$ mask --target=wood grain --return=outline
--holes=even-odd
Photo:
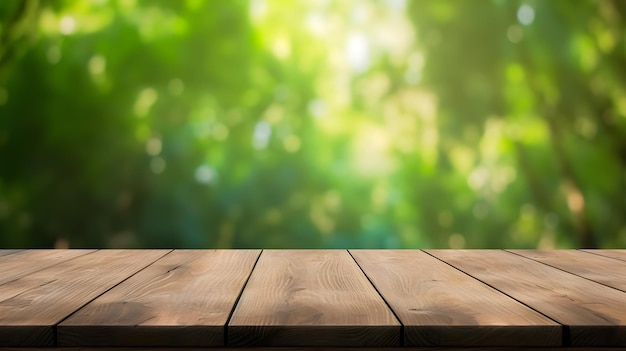
[[[394,311],[404,326],[404,346],[561,346],[562,339],[561,326],[553,321],[488,286],[423,252],[416,250],[349,250],[353,257]]]
[[[27,275],[0,286],[0,346],[53,346],[54,326],[62,320],[91,300],[166,254],[167,250],[101,250],[96,252],[59,263],[50,267]]]
[[[475,277],[562,324],[567,326],[571,337],[568,341],[574,346],[626,346],[626,293],[608,287],[515,254],[499,250],[428,250],[427,252]]]
[[[18,250],[9,254],[0,257],[0,285],[18,278],[65,261],[90,253],[95,252],[95,250],[79,250],[39,249],[31,250]]]
[[[261,250],[176,250],[90,303],[58,326],[58,346],[154,346],[165,347],[188,346],[224,346],[224,331],[227,320],[242,289],[259,255]]]
[[[265,250],[261,255],[229,323],[228,330],[228,346],[399,346],[400,324],[350,256],[346,250]]]
[[[514,253],[571,273],[626,292],[626,261],[617,260],[598,255],[593,254],[578,250],[507,250]]]
[[[15,253],[24,250],[14,249],[0,249],[0,257]]]
[[[586,252],[607,257],[621,260],[626,261],[626,249],[601,250],[597,249],[585,249],[583,250],[579,250]]]

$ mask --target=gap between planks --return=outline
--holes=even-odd
[[[148,267],[152,265],[159,260],[173,252],[175,250],[171,249],[167,251],[161,256],[144,267],[137,271],[131,274],[116,284],[112,286],[108,289],[104,291],[100,294],[94,297],[90,300],[86,302],[64,318],[59,321],[54,325],[53,334],[54,345],[58,347],[58,326],[63,322],[74,315],[80,310],[101,296],[105,294],[114,288],[126,281],[133,276],[144,270]]]
[[[561,325],[528,307],[456,269],[419,250],[353,250],[352,254],[372,283],[397,314],[404,326],[405,346],[415,347],[434,346],[456,347],[461,346],[473,347],[510,346],[538,347],[549,346],[560,346],[562,342]]]
[[[232,307],[225,324],[224,325],[224,343],[225,347],[228,347],[228,327],[232,317],[244,291],[253,273],[260,258],[263,253],[264,249],[261,249],[245,281],[237,297],[235,302]]]
[[[500,250],[486,250],[481,252],[474,250],[428,250],[431,254],[472,275],[526,304],[568,327],[571,344],[578,347],[623,347],[626,343],[626,307],[623,303],[626,297],[622,291],[608,287],[525,257]],[[511,276],[516,277],[512,281]]]
[[[562,332],[562,340],[561,344],[563,347],[567,347],[571,346],[571,340],[569,326],[559,322],[553,318],[543,312],[505,292],[489,283],[459,268],[439,257],[434,255],[426,250],[419,250],[425,253],[442,262],[456,270],[457,270],[471,278],[476,280],[497,292],[502,294],[516,301],[534,311],[553,321],[561,326]]]
[[[59,321],[76,311],[87,301],[107,290],[111,286],[122,280],[165,254],[166,250],[149,252],[150,261],[143,256],[137,257],[135,252],[120,250],[101,250],[58,263],[10,282],[0,285],[0,301],[3,313],[0,330],[0,343],[4,346],[27,346],[31,347],[54,346],[55,329]]]
[[[618,290],[622,292],[626,292],[626,275],[617,273],[618,272],[626,272],[626,261],[600,255],[595,255],[587,251],[579,250],[504,250],[517,255],[546,265],[572,275]],[[605,270],[611,265],[613,265],[611,270]],[[571,265],[574,261],[577,265]]]
[[[59,325],[59,336],[58,345],[65,347],[159,347],[163,346],[178,347],[224,347],[224,326],[242,288],[260,254],[260,250],[175,250],[99,298],[95,300]]]
[[[487,286],[501,294],[505,295],[554,321],[554,320],[541,311],[531,306],[484,281],[474,276],[436,256],[425,250],[414,250],[420,251],[438,260]],[[244,292],[262,254],[264,250],[261,250],[254,263],[241,289],[224,325],[225,345],[228,346],[228,327],[234,312]],[[171,250],[166,252],[160,257],[155,260],[138,271],[130,275],[75,310],[61,321],[54,325],[54,337],[56,346],[57,330],[57,326],[92,301],[105,294],[109,291],[168,255],[175,250]],[[400,326],[401,337],[404,334],[405,326],[389,303],[372,281],[355,258],[350,250],[346,250],[356,265],[383,302],[386,304],[390,312],[394,315]],[[559,268],[543,262],[506,250],[499,250],[515,256],[520,256],[526,259],[575,276],[600,284],[599,282],[590,279]],[[590,252],[586,250],[577,250],[579,252],[621,262],[619,258],[611,257]],[[569,331],[569,326],[559,323],[563,329],[564,333],[564,341],[570,342],[569,334],[566,336],[565,331]],[[463,348],[463,350],[480,350],[497,349],[499,348]],[[274,348],[279,350],[307,349],[305,348]],[[432,350],[432,348],[411,348],[415,350]],[[452,350],[455,348],[436,348],[436,350]],[[96,350],[106,350],[103,348],[88,348]],[[13,256],[14,252],[4,256]],[[323,349],[334,349],[330,347],[323,347]],[[515,350],[516,348],[505,348],[508,350]],[[602,350],[611,350],[611,348],[602,348]],[[130,349],[140,350],[140,348],[126,348]],[[574,350],[578,348],[568,348],[568,350]],[[342,350],[348,350],[349,348],[342,348]],[[10,349],[4,349],[0,348],[0,351]],[[539,348],[533,348],[533,350],[539,350]],[[403,336],[400,341],[404,342]],[[362,350],[368,349],[366,348],[359,348]],[[228,350],[235,350],[233,347]],[[374,351],[375,348],[368,348]],[[72,350],[78,350],[77,347]],[[87,348],[79,348],[84,350]],[[28,349],[32,351],[36,349]]]
[[[257,264],[229,322],[229,346],[246,347],[288,347],[292,346],[317,347],[339,346],[344,347],[363,347],[390,346],[399,347],[401,324],[361,270],[347,250],[264,250]]]
[[[378,294],[383,301],[384,301],[388,308],[393,314],[396,319],[400,325],[400,347],[405,347],[405,326],[404,324],[390,304],[365,272],[361,266],[358,262],[354,257],[350,249],[346,250],[352,259],[359,268],[361,272],[366,278]]]

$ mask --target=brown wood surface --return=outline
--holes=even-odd
[[[397,315],[404,326],[404,346],[557,346],[562,344],[561,326],[555,322],[458,270],[421,251],[415,250],[350,250],[351,254]]]
[[[224,338],[229,341],[228,350],[246,350],[240,347],[274,346],[273,350],[297,350],[307,346],[328,350],[338,347],[343,351],[361,349],[375,351],[374,346],[398,346],[403,332],[407,345],[458,345],[459,350],[558,350],[562,348],[528,348],[518,346],[527,340],[522,334],[531,332],[534,343],[543,344],[546,328],[558,328],[549,318],[566,325],[563,336],[565,343],[589,348],[563,348],[570,350],[592,350],[599,346],[626,347],[626,292],[618,290],[624,288],[624,250],[531,251],[517,250],[437,250],[417,251],[351,250],[360,267],[346,250],[268,250],[262,253],[256,267],[252,268],[259,251],[217,250],[20,250],[16,252],[0,251],[0,305],[0,351],[12,346],[54,346],[55,340],[68,345],[91,345],[67,350],[107,350],[100,345],[178,347],[223,346]],[[404,331],[361,269],[365,271],[406,326]],[[252,273],[232,316],[227,319],[251,268]],[[447,348],[409,347],[404,350],[456,350],[451,346]],[[544,318],[519,304],[511,303],[513,298],[548,317]],[[511,347],[489,347],[495,344],[516,345]],[[237,256],[237,252],[251,252],[256,254]],[[126,350],[141,350],[124,346]]]
[[[0,257],[15,253],[24,250],[14,249],[0,249]]]
[[[11,281],[0,286],[0,346],[54,346],[54,326],[62,320],[91,300],[166,254],[167,250],[102,250],[68,260]],[[22,264],[29,264],[26,260]]]
[[[594,282],[515,254],[499,250],[426,250],[431,254],[475,277],[564,325],[568,326],[570,337],[567,341],[574,346],[626,346],[626,293]]]
[[[160,346],[164,347],[187,346],[224,346],[224,331],[227,320],[242,289],[251,272],[261,250],[175,250],[166,256],[87,305],[58,326],[58,346]]]
[[[581,250],[579,251],[584,251],[590,253],[603,256],[612,258],[626,261],[626,249],[615,249],[611,250],[609,249],[605,250],[593,249],[584,249],[586,250]]]
[[[0,257],[0,285],[26,275],[54,265],[58,263],[72,259],[76,257],[95,252],[95,250],[77,250],[35,249],[33,250],[22,250],[6,255]]]
[[[400,324],[346,250],[265,250],[261,255],[229,323],[228,330],[228,346],[399,346]]]
[[[626,261],[617,260],[603,256],[593,254],[578,250],[507,250],[512,252],[560,269],[568,272],[626,292]]]

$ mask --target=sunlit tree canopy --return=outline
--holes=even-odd
[[[626,2],[619,0],[249,0],[7,0],[0,2],[0,247],[387,248],[550,248],[626,247]]]

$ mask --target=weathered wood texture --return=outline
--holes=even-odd
[[[514,253],[537,261],[565,271],[588,279],[626,292],[626,261],[618,260],[577,250],[508,250]]]
[[[6,255],[0,257],[0,285],[15,279],[54,265],[61,262],[69,260],[73,258],[94,252],[96,250],[47,250],[39,249],[33,250],[13,251]]]
[[[626,293],[591,281],[544,264],[512,253],[499,250],[428,250],[429,253],[473,276],[564,325],[568,327],[570,338],[565,342],[569,342],[574,346],[626,346]]]
[[[0,285],[0,346],[54,346],[54,329],[55,325],[93,299],[162,256],[168,251],[122,250],[102,250],[59,263],[7,283]]]
[[[58,346],[224,346],[224,330],[229,316],[261,250],[176,250],[90,303],[58,326]]]
[[[228,329],[228,346],[400,346],[400,324],[346,250],[265,250],[261,255],[230,321]]]
[[[616,250],[600,250],[584,249],[586,250],[581,250],[579,251],[584,251],[590,253],[603,256],[612,258],[626,261],[626,249]]]
[[[267,350],[326,349],[341,347],[342,351],[404,345],[406,350],[432,350],[415,345],[448,345],[434,350],[546,350],[532,345],[555,345],[550,350],[559,350],[570,345],[592,349],[604,346],[626,349],[626,300],[623,250],[548,251],[500,250],[350,250],[266,250],[214,250],[23,250],[11,252],[0,249],[0,334],[0,347],[48,347],[67,345],[69,350],[113,350],[115,346],[129,350],[203,347],[243,350],[259,346],[276,348]]]
[[[0,257],[3,256],[15,253],[23,250],[15,249],[0,249]]]
[[[409,250],[350,250],[351,254],[399,318],[404,326],[405,346],[561,346],[562,339],[561,326],[555,322],[471,277],[421,251]]]

